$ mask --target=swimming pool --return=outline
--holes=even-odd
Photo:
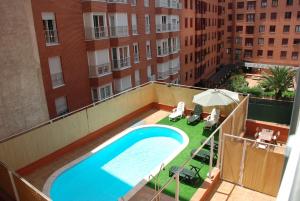
[[[150,175],[155,175],[159,170],[162,164],[166,165],[169,162],[178,154],[179,154],[188,143],[188,138],[186,134],[179,129],[170,126],[158,125],[148,125],[144,126],[140,126],[128,129],[106,142],[90,152],[53,173],[45,183],[43,191],[52,198],[53,201],[115,201],[122,197],[123,199],[127,200],[145,184],[148,180]]]

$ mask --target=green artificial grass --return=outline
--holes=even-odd
[[[186,133],[189,138],[189,144],[168,164],[165,168],[165,170],[161,171],[159,175],[157,184],[160,186],[164,185],[169,179],[169,170],[171,166],[181,166],[184,162],[190,158],[190,154],[192,150],[200,147],[200,143],[202,139],[208,138],[211,132],[206,130],[204,132],[204,123],[203,121],[195,125],[187,125],[187,119],[185,118],[179,120],[175,122],[169,121],[168,116],[157,123],[158,124],[167,125],[175,127],[180,129]],[[190,168],[189,165],[193,165],[199,168],[201,168],[200,173],[201,178],[197,185],[194,186],[180,182],[180,201],[189,201],[198,188],[200,187],[204,180],[207,176],[209,170],[209,166],[193,159],[189,163],[185,168]],[[176,184],[175,179],[164,191],[164,193],[174,197],[176,189]],[[155,179],[153,179],[147,184],[154,189],[154,183]]]

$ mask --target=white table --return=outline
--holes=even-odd
[[[264,141],[266,141],[270,142],[272,139],[274,132],[273,130],[263,129],[262,130],[259,134],[259,137],[258,138]]]

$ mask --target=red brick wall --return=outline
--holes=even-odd
[[[37,38],[42,71],[44,85],[48,107],[50,118],[56,117],[55,98],[66,95],[68,107],[70,111],[80,108],[91,103],[91,93],[89,85],[88,72],[88,66],[86,52],[86,48],[84,40],[84,33],[83,24],[82,7],[80,1],[67,0],[59,1],[60,0],[46,1],[32,0],[32,5],[36,34]],[[46,47],[46,44],[43,29],[42,16],[42,12],[55,12],[56,26],[58,31],[59,45]],[[56,89],[52,89],[52,84],[48,62],[48,58],[53,56],[60,56],[65,85]]]

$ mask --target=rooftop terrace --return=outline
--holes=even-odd
[[[225,180],[239,186],[243,186],[252,189],[254,193],[258,191],[276,197],[278,190],[283,169],[284,157],[284,139],[280,146],[268,144],[266,149],[258,149],[255,141],[248,138],[243,138],[246,133],[251,139],[253,131],[247,133],[246,122],[248,103],[248,96],[240,95],[240,103],[220,107],[222,117],[218,128],[208,131],[203,129],[203,120],[195,126],[186,125],[186,118],[175,122],[170,122],[167,117],[171,110],[178,102],[182,101],[186,102],[187,116],[194,107],[193,96],[205,90],[205,89],[151,82],[144,85],[127,91],[105,100],[86,107],[74,112],[52,120],[27,131],[21,133],[0,142],[0,160],[6,165],[0,166],[0,173],[7,179],[0,181],[0,186],[13,198],[19,197],[19,200],[51,200],[41,192],[45,182],[53,172],[72,161],[78,158],[129,127],[145,124],[164,124],[179,128],[185,132],[189,138],[189,145],[168,164],[164,164],[166,168],[159,173],[159,178],[150,180],[147,186],[142,188],[130,200],[154,200],[154,196],[160,196],[161,193],[166,194],[160,198],[176,200],[206,200],[211,197],[211,193],[221,180]],[[168,175],[169,168],[174,165],[187,169],[191,165],[201,167],[200,176],[200,182],[195,186],[182,182],[177,181]],[[207,163],[196,161],[190,154],[192,149],[198,149],[197,153],[205,147],[199,142],[204,139],[209,143],[219,140],[219,147],[218,151],[208,150],[211,156],[217,155],[215,164],[212,159]],[[212,107],[203,107],[202,118],[211,113]],[[156,192],[150,189],[155,185],[159,186]],[[9,175],[5,167],[9,169]]]

